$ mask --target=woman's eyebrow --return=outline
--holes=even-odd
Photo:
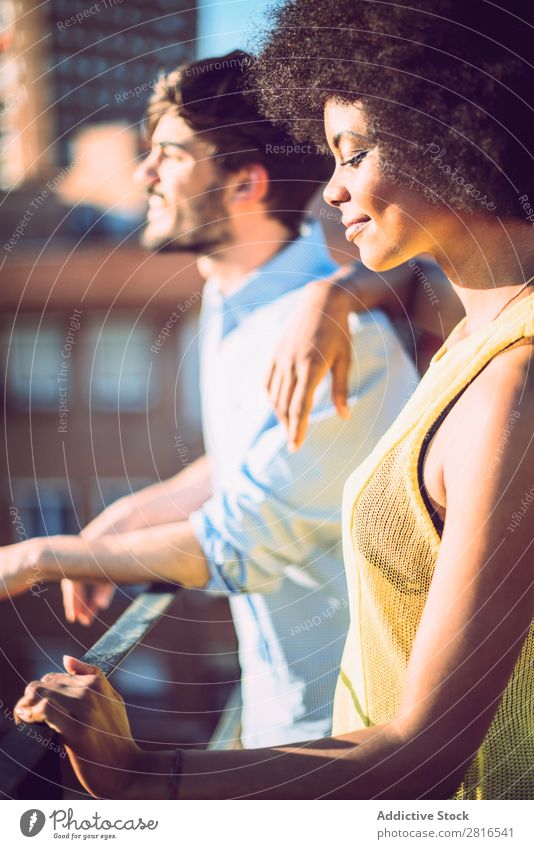
[[[365,146],[369,144],[370,142],[369,138],[363,135],[350,130],[343,130],[336,134],[333,138],[333,146],[339,149],[340,142],[344,136],[349,136],[353,139],[357,140]]]

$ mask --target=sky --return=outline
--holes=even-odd
[[[263,19],[264,10],[273,5],[273,0],[198,0],[198,39],[197,58],[201,59],[213,55],[218,55],[226,53],[237,48],[246,49],[250,38],[254,35],[258,25]]]

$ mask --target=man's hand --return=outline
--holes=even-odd
[[[138,781],[137,767],[142,752],[132,738],[123,698],[114,690],[98,667],[89,665],[72,657],[64,656],[64,665],[68,674],[49,673],[40,680],[29,684],[14,710],[17,722],[46,722],[49,727],[61,734],[72,766],[81,784],[94,796],[101,798],[126,798],[129,794],[127,788]]]
[[[267,381],[267,389],[277,416],[287,429],[290,450],[297,450],[302,444],[305,437],[315,389],[328,372],[332,371],[332,399],[341,418],[348,418],[349,412],[347,405],[347,383],[352,355],[351,342],[348,325],[348,317],[354,302],[354,296],[343,288],[335,278],[331,278],[307,284],[301,311],[296,321],[292,322],[279,344]]]
[[[203,455],[177,474],[165,481],[159,481],[119,499],[106,508],[81,531],[81,538],[90,542],[112,538],[140,530],[153,529],[159,526],[184,521],[210,497],[212,490],[211,462],[207,456]],[[91,582],[64,580],[62,584],[64,606],[67,620],[87,625],[92,623],[99,611],[108,607],[113,597],[115,585],[108,581]]]
[[[83,625],[90,626],[94,621],[99,611],[107,609],[110,605],[115,592],[115,586],[111,583],[106,581],[96,584],[62,578],[61,587],[66,620],[71,623],[78,622]]]
[[[78,622],[83,625],[90,626],[94,621],[100,611],[107,609],[110,605],[115,592],[115,585],[109,582],[91,583],[62,579],[61,586],[65,615],[68,622]],[[134,509],[131,499],[119,499],[92,520],[81,532],[82,536],[89,540],[96,539],[107,534],[124,533],[138,526],[131,520]]]

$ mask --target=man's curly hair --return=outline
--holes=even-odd
[[[534,205],[533,129],[534,83],[533,65],[529,63],[534,41],[534,0],[335,0],[291,0],[271,11],[270,29],[264,38],[253,70],[263,109],[269,118],[286,126],[296,140],[307,137],[324,146],[323,111],[327,99],[363,104],[372,140],[379,145],[384,169],[396,180],[419,187],[429,201],[446,203],[457,209],[484,209],[500,216],[525,217],[525,199]]]

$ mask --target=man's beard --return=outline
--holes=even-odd
[[[228,219],[228,214],[223,203],[217,195],[218,187],[214,184],[206,190],[203,197],[198,199],[185,210],[185,215],[179,216],[179,206],[173,223],[166,232],[157,232],[151,233],[151,223],[149,222],[140,237],[140,244],[148,250],[160,252],[177,252],[192,253],[196,255],[206,255],[228,244],[230,240],[230,227]]]
[[[164,239],[163,237],[145,238],[143,233],[140,242],[143,247],[154,252],[161,253],[175,252],[191,253],[197,256],[203,256],[211,253],[226,244],[227,240],[218,239],[214,237],[201,240],[199,239],[190,241],[172,237]]]

